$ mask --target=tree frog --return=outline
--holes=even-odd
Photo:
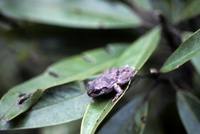
[[[107,94],[113,91],[117,92],[116,93],[116,94],[112,101],[114,102],[123,92],[122,88],[120,87],[127,83],[135,76],[136,72],[137,72],[135,68],[132,68],[128,66],[124,66],[124,67],[117,68],[113,68],[106,71],[101,75],[95,79],[91,81],[88,82],[87,87],[88,91],[87,92],[89,96],[94,98],[100,96]]]

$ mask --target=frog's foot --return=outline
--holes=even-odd
[[[112,102],[114,102],[120,97],[123,92],[123,91],[119,85],[115,84],[114,87],[114,89],[117,93],[113,99],[112,98]]]

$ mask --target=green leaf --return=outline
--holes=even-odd
[[[81,131],[79,130],[80,128],[81,120],[76,120],[78,121],[71,122],[69,123],[56,126],[46,127],[47,128],[42,128],[41,134],[77,134]]]
[[[35,128],[49,126],[61,124],[66,123],[68,123],[79,119],[82,118],[84,112],[87,105],[91,100],[85,93],[85,88],[83,83],[81,82],[75,82],[77,83],[72,83],[65,85],[56,87],[51,89],[44,93],[44,95],[39,102],[30,109],[30,111],[23,116],[14,120],[7,122],[6,123],[1,125],[0,129],[6,130],[15,129],[20,129]]]
[[[173,23],[177,23],[184,20],[189,19],[196,16],[200,14],[200,10],[198,4],[199,6],[200,2],[199,0],[167,0],[152,0],[151,4],[152,4],[153,9],[156,9],[161,11],[168,19],[169,20]]]
[[[197,56],[193,57],[191,61],[192,61],[192,63],[196,69],[196,70],[200,75],[200,55],[198,54]],[[193,33],[191,32],[184,32],[182,36],[182,37],[184,41],[188,39],[188,38],[192,36]]]
[[[140,69],[151,55],[156,48],[159,42],[160,36],[160,29],[158,28],[153,29],[153,30],[142,37],[140,38],[129,47],[127,49],[118,60],[115,65],[117,66],[121,66],[128,65],[134,67],[138,70]],[[122,95],[114,102],[111,101],[111,99],[105,99],[100,101],[96,101],[89,104],[83,118],[82,123],[81,130],[81,134],[91,134],[95,133],[96,130],[99,125],[112,109],[116,104],[123,96],[128,89],[129,86],[127,86]]]
[[[124,95],[125,91],[128,89],[129,85],[129,83],[125,90],[123,94],[114,102],[111,101],[111,99],[104,99],[100,100],[97,102],[92,102],[88,105],[83,118],[82,121],[81,130],[81,134],[94,134],[97,128],[106,116],[116,104],[120,98]]]
[[[32,79],[13,88],[1,98],[0,103],[0,122],[2,121],[3,122],[8,121],[14,118],[20,114],[24,112],[33,105],[33,101],[29,101],[34,93],[40,91],[41,91],[40,95],[36,96],[36,100],[40,98],[42,92],[52,87],[67,83],[74,81],[81,80],[85,79],[93,75],[98,72],[102,71],[111,66],[124,49],[124,47],[123,46],[115,45],[116,46],[111,46],[106,49],[108,50],[102,49],[98,49],[86,52],[80,55],[67,58],[55,64],[50,67],[41,75]],[[21,93],[22,94],[31,95],[25,102],[20,105],[16,104],[19,102]]]
[[[133,128],[134,132],[139,134],[143,134],[146,126],[146,121],[148,114],[148,107],[149,105],[147,101],[144,105],[143,105],[138,109],[136,114],[135,115],[135,123]]]
[[[200,114],[199,116],[200,110],[200,101],[196,97],[189,93],[186,93],[182,91],[179,91],[177,94],[177,104],[179,113],[184,126],[185,127],[188,134],[198,134],[200,131]]]
[[[18,19],[30,21],[47,24],[62,26],[82,28],[128,28],[126,27],[132,28],[138,26],[140,22],[139,18],[128,8],[119,2],[110,2],[106,0],[64,0],[66,1],[58,0],[42,0],[44,1],[38,0],[2,0],[0,4],[1,11],[6,15]]]
[[[192,62],[198,73],[200,74],[200,55],[195,56],[193,59],[192,57]]]
[[[188,2],[186,2],[185,7],[184,9],[179,12],[180,14],[175,17],[178,17],[174,20],[177,22],[183,21],[184,20],[189,19],[196,16],[200,14],[200,7],[199,9],[200,1],[198,0],[188,0]]]
[[[135,42],[128,48],[127,49],[120,57],[117,61],[116,66],[128,65],[133,67],[137,69],[138,71],[141,68],[151,55],[156,48],[159,42],[160,38],[160,30],[158,27],[156,28],[144,36],[140,38]]]
[[[148,114],[146,118],[146,122],[145,127],[143,133],[144,134],[164,134],[163,125],[162,113],[161,115],[160,112],[161,111],[163,111],[167,106],[167,100],[163,98],[165,98],[169,99],[168,95],[169,96],[171,97],[171,94],[169,95],[166,94],[169,88],[169,86],[163,85],[164,86],[158,85],[160,86],[153,87],[156,88],[155,91],[152,86],[152,88],[148,88],[148,90],[152,90],[151,91],[148,101],[149,110],[148,108]],[[148,87],[150,86],[146,85],[144,86],[148,86]]]
[[[150,0],[153,2],[151,2],[153,9],[159,10],[159,11],[166,16],[164,17],[168,17],[166,18],[173,23],[174,22],[176,22],[177,17],[178,19],[178,14],[180,17],[180,12],[183,12],[185,5],[185,1],[179,0]]]
[[[160,71],[164,73],[167,72],[173,71],[173,70],[178,68],[180,66],[186,62],[190,60],[200,52],[200,30],[197,31],[191,36],[180,45],[177,49],[167,60],[162,67]]]
[[[113,134],[119,133],[126,134],[134,133],[141,134],[142,134],[146,124],[144,122],[146,118],[148,109],[148,105],[146,102],[144,105],[144,95],[136,95],[138,96],[134,96],[133,100],[132,100],[121,109],[114,115],[112,116],[110,120],[106,122],[102,129],[97,133],[102,134],[108,133]]]
[[[145,10],[152,10],[151,1],[149,0],[138,0],[140,1],[136,0],[130,0],[132,1],[139,7],[144,9]]]

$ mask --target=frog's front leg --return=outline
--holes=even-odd
[[[120,96],[123,92],[122,88],[117,84],[114,84],[114,89],[117,93],[115,96],[112,100],[112,102],[116,101]]]

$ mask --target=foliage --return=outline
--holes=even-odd
[[[0,35],[0,58],[1,62],[0,71],[0,94],[3,94],[0,101],[0,131],[18,130],[31,129],[42,130],[38,133],[46,134],[47,133],[72,133],[91,134],[98,133],[102,134],[113,133],[119,133],[128,134],[133,133],[142,134],[157,133],[161,134],[170,133],[182,133],[195,134],[199,133],[200,123],[200,102],[199,98],[200,64],[200,32],[199,25],[200,19],[199,0],[173,0],[142,0],[140,1],[132,0],[32,0],[2,0],[0,3],[1,14]],[[137,73],[132,80],[125,85],[122,85],[123,93],[116,101],[112,101],[113,95],[104,96],[94,99],[87,95],[87,82],[95,78],[105,71],[111,68],[126,66],[127,65],[135,69]],[[2,89],[13,87],[7,91]]]

